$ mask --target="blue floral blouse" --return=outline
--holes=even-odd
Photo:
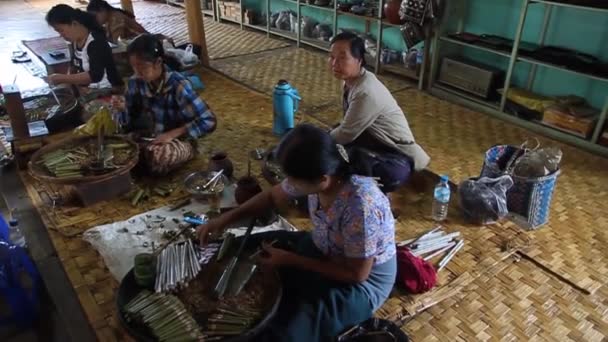
[[[308,195],[309,213],[315,228],[312,233],[314,243],[326,256],[341,256],[351,258],[367,258],[374,257],[374,264],[381,264],[389,260],[396,254],[395,239],[395,224],[388,198],[382,193],[372,178],[355,175],[351,177],[349,182],[343,187],[331,207],[327,211],[320,208],[318,195]],[[292,196],[297,196],[295,189],[285,180],[282,184],[283,191]]]

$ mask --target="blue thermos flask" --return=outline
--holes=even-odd
[[[298,105],[301,98],[297,90],[290,85],[286,80],[280,80],[274,88],[273,97],[273,134],[281,136],[294,127],[294,120],[295,114],[298,109]]]

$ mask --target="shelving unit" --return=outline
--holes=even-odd
[[[216,17],[213,9],[206,9],[205,0],[201,0],[201,4],[202,12],[205,15],[212,17],[216,20]],[[184,1],[168,0],[166,0],[166,4],[171,5],[178,6],[184,8],[185,8],[185,6]],[[216,0],[214,0],[210,2],[214,5],[215,1]]]
[[[337,1],[333,0],[333,5],[327,6],[322,6],[311,4],[298,0],[280,0],[282,1],[296,5],[298,18],[302,17],[302,8],[312,8],[333,14],[332,23],[329,23],[334,33],[338,31],[338,16],[347,16],[366,22],[366,33],[374,32],[377,38],[376,47],[377,54],[373,59],[372,63],[368,63],[376,73],[385,72],[397,75],[418,81],[418,88],[422,89],[427,71],[427,61],[423,60],[420,72],[421,77],[413,70],[409,69],[402,64],[392,64],[382,65],[380,62],[380,55],[383,47],[382,42],[383,31],[388,28],[398,28],[401,26],[389,23],[382,18],[382,9],[386,0],[379,0],[379,4],[378,15],[373,17],[369,16],[358,15],[353,13],[340,11],[337,7]],[[264,32],[270,37],[272,35],[288,39],[294,41],[298,47],[303,45],[319,49],[325,51],[329,51],[329,42],[310,38],[304,37],[300,30],[296,32],[285,31],[270,27],[268,20],[265,25],[255,25],[244,23],[243,18],[244,11],[243,0],[239,0],[241,11],[240,21],[229,18],[223,18],[218,9],[214,16],[217,20],[239,24],[242,28],[246,28]],[[428,39],[425,45],[425,50],[424,57],[429,56],[430,48],[430,39]],[[270,14],[270,0],[263,0],[265,5],[265,12]],[[216,4],[218,0],[214,0]]]
[[[429,89],[432,94],[463,104],[545,135],[581,147],[598,154],[608,156],[608,147],[599,145],[598,141],[603,131],[608,113],[608,96],[606,96],[605,103],[594,128],[592,136],[588,139],[579,135],[545,123],[523,119],[505,112],[508,91],[511,86],[514,69],[517,63],[526,63],[531,65],[528,75],[526,88],[530,91],[533,87],[538,67],[549,68],[602,82],[608,82],[608,77],[604,77],[570,69],[526,56],[520,56],[521,38],[530,6],[541,4],[545,5],[545,10],[538,45],[543,47],[551,18],[553,7],[557,6],[599,12],[608,13],[608,8],[588,7],[546,0],[521,0],[521,10],[513,44],[511,51],[499,50],[459,40],[448,36],[448,34],[463,32],[464,23],[460,21],[455,32],[446,32],[445,28],[441,27],[433,38],[431,46],[433,52],[429,74],[430,78]],[[504,57],[509,61],[501,97],[499,104],[481,99],[460,90],[440,84],[436,82],[441,56],[441,44],[448,44],[462,46]]]

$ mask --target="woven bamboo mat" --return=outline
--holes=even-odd
[[[262,34],[257,32],[242,30],[235,25],[219,23],[208,17],[204,17],[204,25],[208,51],[210,59],[217,59],[250,54],[290,46],[288,42],[269,38]],[[150,32],[162,34],[173,38],[177,45],[189,42],[187,24],[184,10],[171,6],[160,4],[144,2],[140,2],[133,5],[139,22]]]
[[[327,66],[327,54],[315,52],[300,48],[291,48],[272,51],[254,55],[228,59],[213,62],[211,66],[238,81],[266,94],[271,94],[278,80],[283,79],[287,80],[298,90],[302,97],[303,111],[315,111],[315,107],[321,107],[341,102],[341,82],[333,77]],[[398,91],[412,86],[406,81],[389,76],[383,75],[379,77],[391,91]],[[334,121],[332,116],[325,118],[320,114],[319,118],[324,121]]]
[[[131,207],[128,196],[86,208],[59,206],[54,208],[44,193],[51,191],[48,186],[37,182],[26,174],[21,173],[28,192],[50,232],[51,237],[88,317],[101,340],[120,340],[124,333],[118,324],[115,315],[114,292],[118,284],[113,280],[99,255],[77,236],[83,231],[97,225],[128,218],[133,215],[165,204],[181,194],[177,193],[168,199],[156,198],[138,207]],[[203,155],[163,182],[178,182],[189,172],[206,168],[207,154],[220,149],[226,151],[235,164],[236,176],[246,173],[246,155],[255,148],[265,148],[276,144],[277,138],[271,134],[271,102],[269,97],[252,91],[212,72],[204,72],[202,79],[208,85],[203,95],[218,116],[219,122],[218,130],[202,140]],[[519,239],[518,231],[509,225],[486,228],[473,228],[465,226],[454,211],[446,224],[446,230],[458,230],[462,232],[467,243],[464,248],[441,274],[441,285],[436,291],[420,296],[406,296],[397,291],[377,315],[393,319],[412,316],[421,310],[455,294],[479,275],[493,267],[512,252],[502,252],[501,246]],[[436,181],[435,176],[427,175],[418,180],[415,187],[395,196],[395,205],[405,209],[396,227],[399,240],[409,238],[433,227],[433,223],[427,217],[430,210],[430,189]],[[311,228],[307,219],[289,218],[297,226],[304,229]],[[259,175],[260,165],[253,162],[252,173]],[[302,116],[297,119],[303,122],[315,122],[309,116]],[[242,137],[247,137],[244,143]]]
[[[562,173],[558,180],[553,199],[550,221],[547,225],[530,235],[534,239],[529,254],[584,289],[592,292],[608,282],[608,255],[604,247],[608,239],[607,201],[608,187],[607,176],[608,160],[555,141],[534,134],[523,129],[454,104],[439,100],[416,90],[407,90],[395,94],[396,99],[404,108],[418,142],[427,150],[433,159],[429,167],[434,173],[447,174],[457,181],[479,175],[486,150],[496,144],[521,144],[525,139],[537,138],[543,146],[557,146],[563,150]]]
[[[452,200],[450,208],[448,218],[442,225],[446,232],[460,232],[465,245],[439,274],[439,283],[438,287],[427,293],[419,295],[408,295],[399,290],[395,290],[392,296],[376,314],[380,317],[395,320],[403,320],[414,316],[425,309],[457,294],[465,287],[482,274],[489,272],[501,266],[503,260],[528,244],[528,238],[514,225],[508,222],[482,227],[469,225],[463,221],[457,200]],[[392,205],[401,212],[396,225],[396,240],[400,241],[415,237],[435,227],[436,223],[430,218],[432,201],[432,191],[439,177],[429,172],[423,172],[413,178],[411,184],[392,195]],[[436,262],[440,261],[439,257],[431,261]]]
[[[585,296],[547,273],[541,272],[532,262],[522,259],[519,263],[512,259],[502,270],[482,275],[463,290],[460,295],[451,298],[419,315],[403,327],[413,341],[517,341],[605,341],[608,334],[608,307],[605,296]]]
[[[115,292],[118,284],[111,276],[97,252],[81,239],[78,235],[93,226],[125,219],[131,216],[175,201],[182,193],[178,192],[173,194],[168,198],[155,197],[137,207],[131,206],[128,196],[85,208],[73,206],[57,206],[53,208],[50,198],[57,192],[63,192],[34,180],[26,172],[22,172],[21,176],[31,199],[48,229],[53,243],[80,300],[86,314],[101,341],[121,341],[128,340],[116,317]],[[202,94],[218,117],[219,124],[218,130],[201,141],[202,154],[183,169],[160,181],[164,182],[179,183],[188,172],[206,169],[207,160],[212,151],[225,150],[234,163],[236,176],[245,175],[247,168],[247,153],[256,148],[267,148],[277,143],[277,138],[271,134],[271,102],[268,97],[250,90],[212,72],[203,72],[201,77],[207,88]],[[290,216],[289,220],[301,229],[310,229],[309,220]],[[261,179],[261,165],[253,161],[252,173]]]

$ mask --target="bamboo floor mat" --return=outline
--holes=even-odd
[[[168,199],[156,197],[140,206],[135,208],[130,205],[128,196],[86,208],[58,206],[54,208],[44,193],[50,191],[48,186],[35,181],[25,173],[21,173],[28,192],[49,230],[53,243],[91,323],[102,341],[122,340],[125,336],[115,316],[114,292],[118,284],[111,277],[101,258],[79,235],[87,229],[100,224],[125,219],[135,214],[163,205],[181,195],[178,191]],[[172,177],[162,181],[177,183],[189,172],[206,168],[206,158],[213,150],[226,150],[235,165],[235,175],[240,176],[246,172],[246,155],[255,148],[265,148],[276,144],[277,140],[271,133],[272,104],[270,98],[239,85],[216,73],[205,71],[202,78],[208,87],[202,94],[219,117],[218,130],[201,141],[203,154]],[[432,292],[419,296],[409,296],[396,291],[387,304],[378,312],[379,316],[394,319],[410,317],[422,310],[456,294],[476,277],[493,268],[515,250],[503,252],[501,246],[507,243],[517,245],[520,234],[513,226],[502,225],[497,228],[471,228],[464,225],[455,213],[446,224],[446,229],[451,231],[458,230],[462,232],[466,241],[465,247],[442,273],[440,286]],[[396,227],[398,239],[402,240],[416,235],[433,227],[432,221],[425,217],[430,210],[430,189],[436,180],[434,175],[428,174],[416,183],[418,188],[395,196],[395,203],[404,208],[403,219],[399,219]],[[307,219],[289,217],[298,228],[307,229],[311,226]],[[310,117],[303,116],[298,119],[303,122],[314,122]],[[253,173],[258,175],[260,165],[253,163]]]
[[[316,112],[315,108],[329,105],[341,102],[341,82],[334,78],[327,65],[327,54],[316,52],[301,48],[288,48],[252,55],[212,62],[212,67],[234,79],[250,87],[266,94],[271,94],[278,80],[283,79],[288,80],[299,92],[302,97],[301,104],[305,112]],[[380,80],[392,91],[402,90],[413,86],[408,82],[391,76],[381,75]],[[336,121],[334,116],[325,117],[316,113],[321,121],[329,123]]]
[[[608,159],[596,156],[568,145],[539,136],[523,129],[488,116],[438,99],[416,90],[408,90],[394,94],[396,99],[405,110],[417,141],[430,153],[432,159],[429,169],[438,174],[448,174],[457,182],[479,175],[486,150],[496,144],[521,144],[525,139],[537,138],[543,146],[556,146],[562,149],[564,155],[561,166],[562,172],[558,179],[553,199],[549,223],[537,231],[528,233],[533,242],[527,253],[545,265],[587,291],[594,292],[608,282],[608,252],[605,247],[608,242],[608,200]]]
[[[455,295],[481,275],[501,267],[503,261],[518,250],[525,248],[529,242],[526,236],[514,225],[508,222],[480,227],[470,225],[464,222],[459,212],[458,200],[454,200],[451,205],[447,220],[441,223],[446,232],[460,232],[465,245],[439,274],[439,280],[438,287],[427,293],[418,295],[408,295],[396,289],[383,307],[376,313],[379,317],[395,320],[403,320],[410,319],[422,311]],[[436,223],[430,217],[432,201],[432,190],[438,181],[438,176],[428,172],[423,172],[415,177],[410,185],[393,194],[392,205],[401,211],[396,226],[396,240],[400,241],[417,236],[435,227]],[[440,258],[432,259],[435,264]]]
[[[481,275],[459,294],[422,313],[403,327],[413,341],[524,341],[605,341],[608,334],[607,306],[606,296],[584,295],[550,275],[541,271],[530,261],[522,259],[518,262],[515,254],[500,270]]]
[[[268,50],[272,50],[290,46],[290,42],[269,38],[261,33],[241,29],[236,25],[215,22],[212,18],[204,16],[204,25],[208,51],[211,60],[256,53]],[[134,10],[138,20],[149,32],[163,34],[173,38],[177,45],[189,42],[187,23],[184,10],[173,6],[142,1],[134,4]]]

